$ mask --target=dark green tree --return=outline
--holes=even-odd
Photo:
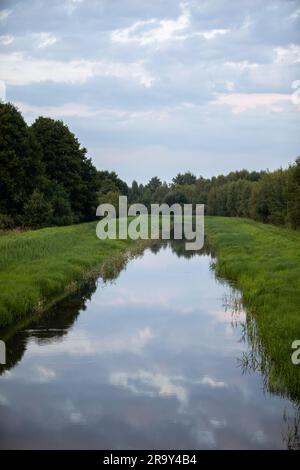
[[[32,130],[42,149],[42,160],[45,166],[47,177],[55,184],[62,186],[66,194],[72,210],[73,216],[75,222],[86,221],[94,219],[97,202],[96,195],[96,169],[86,155],[86,149],[81,147],[77,139],[74,135],[62,121],[57,121],[49,118],[39,117],[32,126]]]
[[[25,204],[35,188],[39,187],[41,175],[43,174],[44,168],[41,159],[41,150],[36,140],[24,120],[21,114],[16,107],[9,103],[4,104],[0,102],[0,213],[9,215],[13,221],[14,225],[21,224]]]

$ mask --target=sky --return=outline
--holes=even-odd
[[[16,104],[29,124],[41,115],[63,120],[76,135],[99,170],[113,170],[129,183],[134,179],[145,184],[153,175],[169,181],[179,172],[189,171],[207,177],[244,168],[251,170],[285,167],[300,154],[300,0],[140,0],[0,0],[0,98]]]

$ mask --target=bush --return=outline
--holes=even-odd
[[[0,230],[6,230],[11,229],[15,226],[13,218],[6,214],[0,214]]]
[[[44,194],[37,190],[35,190],[32,194],[30,198],[24,205],[24,212],[23,225],[33,228],[37,228],[44,227],[51,224],[53,209],[51,203],[47,202],[45,198]]]

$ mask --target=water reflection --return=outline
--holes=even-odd
[[[261,380],[264,376],[261,366],[247,368],[245,359],[256,340],[255,329],[244,310],[239,294],[226,283],[215,278],[211,266],[214,261],[208,246],[199,253],[185,251],[182,241],[154,243],[140,258],[127,265],[128,258],[117,259],[106,267],[97,281],[92,279],[76,293],[70,295],[46,314],[17,329],[0,332],[7,342],[8,365],[2,367],[0,381],[0,447],[5,448],[266,448],[296,447],[299,442],[298,424],[299,418],[292,403],[283,397],[268,393],[268,383]],[[240,367],[236,366],[240,357]]]

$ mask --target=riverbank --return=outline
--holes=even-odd
[[[0,239],[0,324],[1,327],[26,317],[34,311],[38,312],[42,311],[68,293],[76,289],[77,285],[85,281],[88,277],[100,274],[102,269],[108,265],[112,266],[122,262],[132,253],[141,249],[140,244],[131,240],[99,240],[96,236],[96,222],[62,227],[55,227],[21,233],[1,234]]]
[[[291,347],[293,341],[300,338],[300,236],[299,232],[263,224],[244,219],[217,217],[206,217],[206,234],[217,255],[215,268],[218,275],[232,281],[235,287],[242,291],[242,300],[248,311],[246,325],[246,336],[252,346],[252,353],[249,357],[245,357],[242,366],[246,369],[260,369],[266,381],[267,388],[278,393],[286,393],[297,400],[300,396],[300,365],[292,365],[291,356],[293,351]]]

